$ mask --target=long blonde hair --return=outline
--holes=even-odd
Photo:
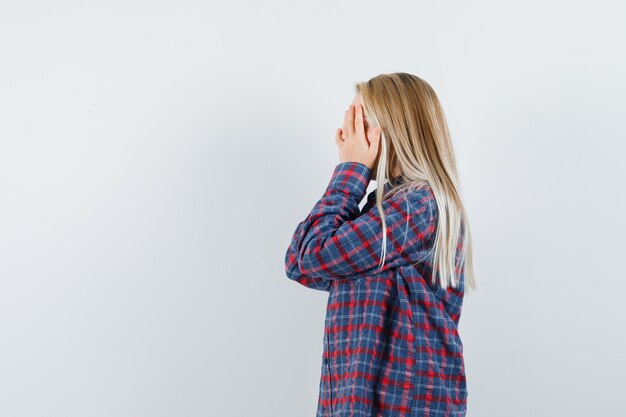
[[[384,264],[386,249],[386,225],[382,205],[383,198],[402,190],[406,192],[429,185],[434,194],[439,215],[433,250],[431,282],[436,285],[437,277],[441,288],[458,287],[461,274],[472,289],[479,288],[474,276],[471,234],[466,212],[462,202],[454,152],[444,112],[435,91],[425,80],[408,73],[399,72],[380,75],[355,85],[356,93],[360,95],[366,116],[372,127],[382,127],[381,146],[376,174],[377,187],[376,194],[376,205],[381,215],[383,230],[383,241],[380,267]],[[392,188],[386,193],[384,185],[392,176],[392,169],[399,166],[401,182],[391,181]]]

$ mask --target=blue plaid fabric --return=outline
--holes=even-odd
[[[464,291],[463,273],[458,288],[443,288],[431,283],[432,259],[438,212],[433,193],[429,186],[406,193],[399,192],[384,199],[382,204],[387,227],[386,258],[383,268],[379,268],[382,240],[382,227],[380,214],[375,204],[374,191],[369,195],[363,209],[359,211],[359,203],[365,196],[372,172],[366,165],[355,162],[341,162],[335,168],[326,190],[307,217],[297,226],[285,255],[285,269],[287,277],[309,288],[328,292],[317,417],[398,417],[405,416],[460,417],[466,414],[467,393],[462,344],[458,331]]]

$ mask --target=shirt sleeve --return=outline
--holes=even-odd
[[[384,266],[379,268],[382,245],[382,223],[377,205],[362,214],[357,206],[364,196],[371,177],[371,171],[366,165],[356,162],[342,162],[336,166],[326,190],[305,220],[298,225],[286,255],[286,264],[288,275],[296,276],[302,274],[307,277],[315,277],[318,286],[325,281],[352,279],[380,272],[402,265],[417,262],[427,255],[428,247],[426,243],[435,230],[430,208],[429,196],[420,190],[413,190],[407,193],[398,192],[383,200],[382,205],[386,223],[386,257]],[[300,278],[306,281],[312,278]]]
[[[304,275],[300,270],[297,261],[297,239],[292,239],[292,240],[285,256],[285,269],[287,277],[292,280],[299,283],[304,286],[313,289],[323,291],[330,291],[330,288],[332,281],[326,279]],[[299,223],[293,237],[301,235],[301,230],[307,220]]]

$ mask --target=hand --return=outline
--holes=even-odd
[[[366,135],[363,118],[363,107],[360,105],[356,107],[352,103],[344,115],[343,129],[338,127],[336,134],[335,141],[339,149],[339,156],[340,162],[358,162],[362,163],[373,170],[377,161],[382,130],[380,127],[369,129]]]

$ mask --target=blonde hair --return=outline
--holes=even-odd
[[[381,148],[378,156],[376,202],[383,226],[383,240],[380,266],[384,265],[386,250],[386,224],[382,206],[383,198],[402,190],[406,192],[429,185],[434,195],[439,215],[433,250],[431,281],[433,285],[438,281],[441,288],[458,287],[461,274],[472,289],[479,288],[474,276],[471,234],[466,212],[462,202],[454,152],[444,113],[436,93],[426,81],[412,74],[399,72],[380,75],[355,85],[356,93],[360,95],[366,116],[372,127],[382,127]],[[384,185],[392,175],[392,169],[399,166],[401,182],[390,181],[391,189],[386,194]]]

